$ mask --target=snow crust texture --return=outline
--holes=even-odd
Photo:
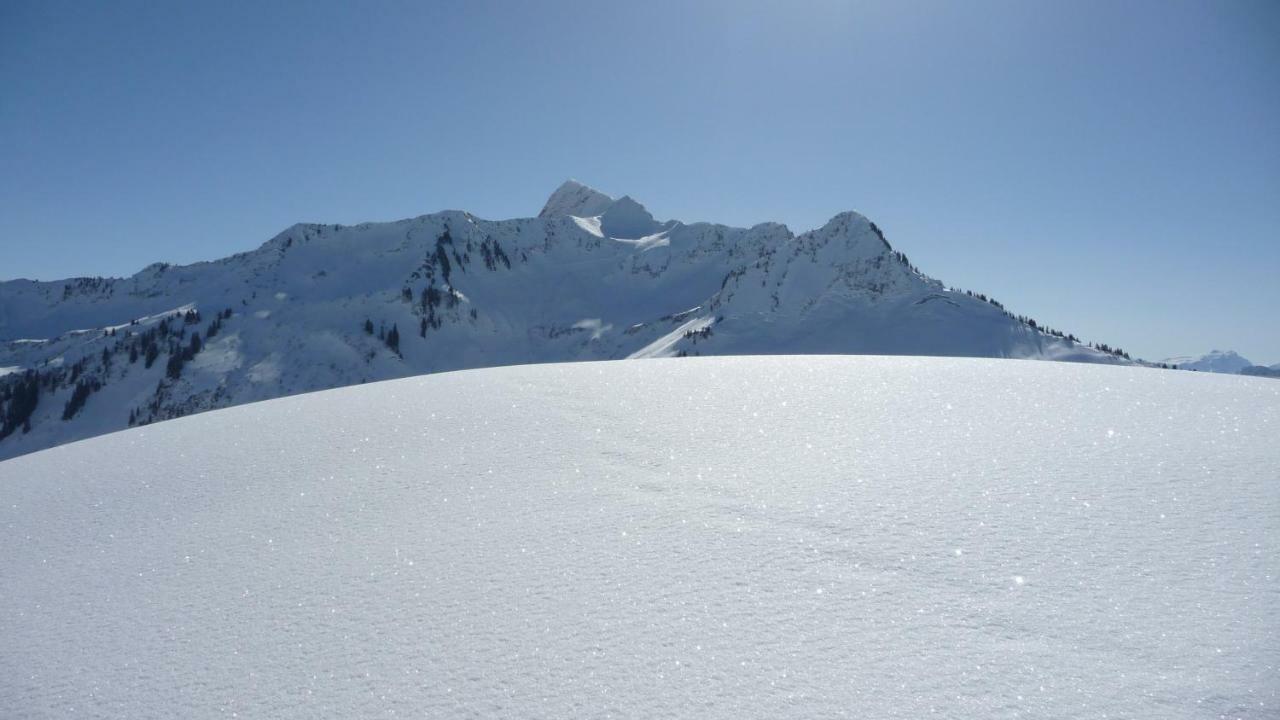
[[[540,365],[439,374],[250,404],[109,435],[0,463],[0,697],[6,718],[432,717],[1275,718],[1280,706],[1280,385],[1267,380],[1108,366],[970,359],[770,357]]]

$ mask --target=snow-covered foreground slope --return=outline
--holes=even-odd
[[[252,404],[118,433],[0,463],[0,693],[7,717],[744,717],[1167,718],[1276,717],[1280,702],[1280,384],[1260,379],[1089,365],[965,359],[772,357],[542,365],[440,374]]]
[[[851,353],[1002,357],[1128,364],[1128,356],[1103,344],[1093,347],[1016,315],[984,295],[955,290],[922,273],[891,247],[878,226],[855,212],[840,213],[821,228],[797,234],[776,222],[741,228],[705,223],[659,222],[631,197],[615,199],[572,181],[555,191],[538,217],[493,221],[450,210],[403,221],[349,226],[296,224],[252,252],[189,266],[152,265],[130,278],[0,282],[0,460],[94,435],[207,410],[316,390],[425,373],[509,364],[684,355]]]

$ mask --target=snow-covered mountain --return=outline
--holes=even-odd
[[[749,228],[658,220],[631,197],[615,199],[571,180],[555,191],[537,217],[492,222],[455,210],[394,222],[349,226],[302,224],[292,226],[254,251],[186,266],[152,265],[130,278],[81,278],[51,282],[0,282],[0,459],[126,427],[250,401],[422,373],[504,364],[690,355],[809,353],[949,355],[1127,363],[1127,355],[1101,344],[1097,349],[1012,314],[983,295],[953,290],[920,272],[890,246],[878,226],[854,212],[841,213],[819,229],[796,235],[783,225],[766,223]]]
[[[1244,368],[1239,371],[1241,375],[1275,378],[1280,378],[1280,364],[1275,364],[1270,366],[1256,365],[1252,365]]]
[[[1216,349],[1204,355],[1198,356],[1182,356],[1167,358],[1163,362],[1178,369],[1235,374],[1239,373],[1244,369],[1254,364],[1232,350],[1222,351]]]
[[[1268,366],[1256,365],[1233,351],[1224,351],[1214,350],[1204,356],[1182,356],[1167,358],[1164,363],[1177,369],[1261,377],[1280,378],[1280,364]]]
[[[425,376],[251,404],[105,436],[0,463],[0,714],[7,718],[577,718],[1274,718],[1280,703],[1280,448],[1280,384],[1218,375],[1077,364],[910,357],[723,357],[497,368]]]

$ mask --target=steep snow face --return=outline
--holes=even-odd
[[[935,712],[956,718],[1272,717],[1280,699],[1280,443],[1280,382],[1208,374],[1057,363],[889,357],[771,357],[528,366],[432,375],[259,403],[136,429],[0,463],[0,693],[8,717],[487,717],[922,718]]]
[[[653,235],[659,232],[662,228],[642,205],[627,195],[608,206],[600,216],[600,227],[604,235],[608,237],[622,239],[637,239]]]
[[[566,216],[593,217],[601,214],[614,202],[611,197],[571,179],[562,184],[550,197],[539,214],[539,218]]]
[[[1230,350],[1226,351],[1213,350],[1209,353],[1198,357],[1190,356],[1182,356],[1165,359],[1165,364],[1175,365],[1180,369],[1235,374],[1252,365],[1250,361]]]
[[[1040,330],[981,297],[953,291],[911,266],[868,218],[844,212],[819,229],[797,235],[773,222],[749,228],[658,220],[629,196],[616,200],[571,181],[553,193],[541,217],[490,222],[463,212],[443,212],[397,222],[351,226],[294,225],[253,252],[183,267],[154,265],[130,278],[0,282],[0,459],[109,431],[250,401],[427,372],[517,363],[725,354],[864,353],[1007,357],[1125,363],[1124,359]]]

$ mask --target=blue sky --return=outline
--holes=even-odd
[[[249,249],[297,221],[354,223],[463,207],[491,219],[532,215],[560,181],[571,176],[614,195],[633,194],[660,217],[748,224],[777,219],[802,232],[846,208],[864,211],[924,271],[952,285],[981,290],[1042,322],[1152,358],[1232,347],[1256,362],[1280,362],[1280,17],[1276,2],[763,2],[642,3],[328,2],[102,3],[0,2],[0,278],[130,274],[152,261],[191,262]]]

